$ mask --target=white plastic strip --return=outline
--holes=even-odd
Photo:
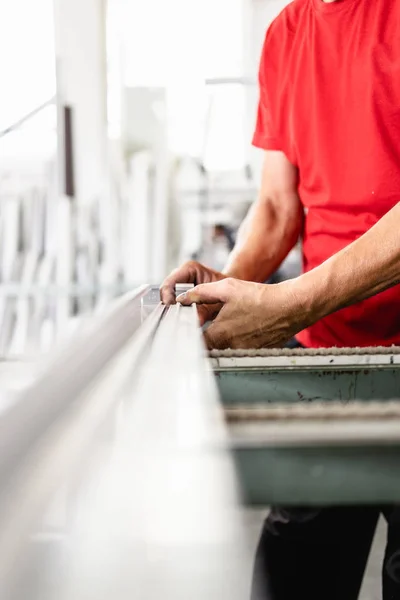
[[[149,357],[143,366],[138,384],[131,390],[132,400],[127,403],[113,455],[108,470],[97,489],[95,506],[89,503],[84,514],[85,528],[75,555],[70,580],[65,583],[57,600],[108,600],[112,598],[127,600],[138,595],[147,600],[205,600],[239,600],[246,596],[248,583],[242,573],[249,572],[244,536],[239,517],[239,502],[233,465],[228,450],[228,441],[214,380],[203,347],[196,308],[176,305],[169,309],[158,327]]]
[[[136,374],[150,347],[151,340],[166,308],[159,304],[138,330],[138,318],[141,312],[141,301],[148,288],[145,286],[118,302],[106,317],[99,319],[94,328],[79,339],[86,343],[92,352],[92,363],[87,365],[86,379],[78,385],[74,381],[72,363],[84,359],[82,345],[76,342],[59,356],[38,381],[20,397],[18,402],[0,417],[0,428],[4,428],[7,421],[16,427],[9,431],[9,452],[2,462],[0,494],[0,597],[5,597],[15,582],[15,573],[13,569],[37,525],[38,517],[42,514],[55,491],[70,479],[71,474],[79,472],[99,430],[108,414],[121,402],[123,389],[133,370]],[[110,335],[108,361],[101,344],[96,346],[104,337],[98,337],[99,331],[104,336]],[[61,387],[56,383],[61,374],[63,359],[68,376]],[[39,418],[21,419],[24,409]],[[58,411],[52,410],[48,403],[53,397]],[[58,402],[57,394],[63,398],[63,403]],[[38,390],[43,392],[44,396],[38,397]],[[130,336],[132,341],[125,343]]]
[[[29,388],[13,399],[12,403],[1,407],[0,416],[0,499],[8,478],[12,476],[21,460],[28,454],[31,448],[42,435],[82,393],[108,362],[122,347],[141,325],[141,301],[150,286],[142,286],[114,303],[103,315],[89,322],[85,328],[70,342],[56,353],[43,367],[42,373]]]
[[[224,356],[212,358],[212,364],[215,370],[240,370],[244,369],[263,370],[290,369],[288,370],[305,369],[313,370],[318,369],[349,369],[376,368],[396,366],[400,365],[400,354],[367,354],[331,355],[330,354],[318,356],[314,355],[272,356],[248,356],[234,357]]]

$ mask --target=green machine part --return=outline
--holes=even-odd
[[[250,436],[246,439],[231,442],[244,503],[253,506],[263,506],[272,504],[295,505],[382,504],[400,501],[400,443],[388,442],[383,436],[381,440],[365,444],[346,443],[324,444],[281,444],[255,442]],[[400,397],[400,365],[388,362],[385,366],[363,365],[334,366],[281,367],[247,368],[237,364],[227,368],[214,368],[223,406],[227,408],[267,405],[339,401],[345,404],[354,400],[369,402],[386,402]],[[398,423],[400,435],[400,418]]]

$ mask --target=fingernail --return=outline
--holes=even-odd
[[[186,292],[178,296],[176,300],[177,300],[177,302],[181,303],[185,301],[187,296],[187,293]]]

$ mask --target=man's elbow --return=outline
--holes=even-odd
[[[270,224],[272,228],[279,228],[290,229],[297,233],[297,238],[303,226],[304,218],[304,209],[299,197],[297,191],[283,190],[285,191],[274,190],[260,195],[259,201],[263,208],[263,211],[266,216],[266,221]]]

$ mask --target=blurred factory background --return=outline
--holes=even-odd
[[[266,27],[288,1],[284,0],[85,0],[3,0],[0,24],[0,68],[2,85],[0,116],[0,356],[17,356],[47,351],[58,337],[75,328],[81,316],[92,313],[118,294],[144,281],[158,284],[173,266],[192,257],[220,270],[235,240],[236,230],[257,194],[262,156],[250,143],[256,114],[258,63]],[[295,274],[300,267],[296,249],[290,256],[278,277]]]
[[[148,320],[139,328],[144,291],[117,307],[116,313],[59,357],[36,385],[36,360],[74,332],[86,317],[98,316],[113,299],[145,283],[158,285],[172,268],[191,258],[221,270],[233,246],[239,226],[258,193],[263,153],[251,146],[258,97],[257,70],[266,28],[289,0],[0,0],[0,409],[10,407],[9,392],[23,391],[15,420],[11,410],[0,419],[0,597],[10,548],[17,554],[17,536],[34,521],[34,558],[15,593],[3,600],[96,600],[134,597],[110,593],[99,574],[120,580],[112,545],[114,513],[121,517],[117,524],[126,536],[126,513],[137,526],[135,583],[168,559],[159,582],[146,581],[150,594],[134,596],[146,600],[162,597],[175,600],[236,600],[248,597],[254,549],[267,508],[259,501],[237,511],[244,518],[246,545],[240,528],[225,538],[231,523],[224,515],[237,490],[225,499],[224,481],[232,482],[231,457],[202,453],[210,413],[215,418],[215,404],[205,409],[204,399],[217,398],[216,389],[207,387],[199,347],[192,352],[198,320],[193,316],[190,341],[174,338],[172,346],[152,344],[157,314],[160,340],[169,326],[151,298]],[[70,477],[66,457],[83,472],[92,456],[85,442],[96,434],[100,457],[117,439],[120,455],[135,456],[136,480],[125,476],[133,470],[129,461],[114,458],[103,482],[103,493],[77,499],[84,476]],[[225,367],[228,405],[237,390],[251,399],[260,385],[260,397],[265,398],[266,372],[271,379],[269,390],[287,394],[286,371],[279,366],[277,379],[268,366],[257,384],[257,372],[240,384],[244,368],[233,369],[233,384]],[[85,595],[85,588],[60,591],[53,581],[65,548],[60,540],[72,547],[77,581],[84,570],[92,595]],[[361,600],[379,599],[378,560],[383,552],[384,536],[379,528]],[[172,410],[187,438],[174,437],[172,461],[167,412],[153,417],[165,395],[172,403]],[[37,527],[35,510],[58,486],[61,500],[43,525]],[[277,282],[300,272],[300,249],[295,248],[272,279]],[[369,400],[369,387],[352,383],[362,365],[358,364],[342,385],[351,400],[362,387]],[[70,525],[73,512],[90,532],[86,547]],[[302,385],[312,389],[311,400],[320,397],[313,370],[307,368]],[[219,572],[229,572],[229,592],[223,595],[209,582],[221,580]],[[137,357],[150,351],[145,380],[133,381],[143,366]],[[271,462],[278,475],[272,483],[286,484],[284,463]],[[197,549],[200,538],[201,555],[184,556],[182,542]],[[27,478],[23,452],[35,463],[31,479]],[[187,463],[187,442],[194,431],[195,453]],[[126,389],[142,401],[135,416]],[[123,562],[122,579],[131,580],[132,561]],[[35,462],[37,439],[50,451]],[[318,456],[312,475],[313,485],[323,471]],[[193,576],[206,585],[188,594]],[[27,485],[14,488],[14,469]],[[379,361],[376,381],[385,387]],[[338,360],[338,380],[346,375]],[[75,426],[67,411],[77,411]],[[172,359],[171,365],[165,363],[166,348]],[[211,523],[211,529],[202,532],[203,522]],[[148,439],[143,423],[151,423]],[[252,474],[251,461],[242,472]],[[190,482],[182,494],[181,480]],[[368,356],[368,373],[375,377]],[[115,414],[106,413],[114,401]],[[81,413],[72,402],[79,398]],[[173,525],[182,538],[174,539]],[[122,557],[130,556],[121,545]],[[106,497],[112,487],[115,497]]]

